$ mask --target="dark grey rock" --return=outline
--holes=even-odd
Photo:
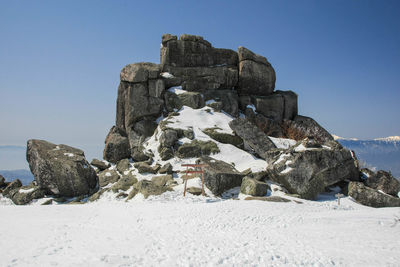
[[[366,181],[366,185],[371,188],[385,192],[387,194],[397,197],[400,191],[400,182],[389,173],[385,171],[381,170],[374,174],[370,175]]]
[[[149,79],[154,79],[158,78],[160,71],[160,66],[156,64],[147,62],[142,62],[140,63],[130,64],[125,66],[121,71],[120,76],[121,81],[129,82],[132,83],[136,83],[145,82]]]
[[[275,93],[283,96],[284,100],[284,106],[283,119],[289,120],[293,120],[298,114],[298,98],[297,94],[292,91],[283,91],[277,90]]]
[[[231,165],[225,162],[213,159],[213,158],[205,156],[200,159],[201,163],[207,164],[209,166],[204,169],[204,175],[205,185],[209,188],[212,193],[216,195],[220,195],[227,190],[241,185],[244,175],[239,172]]]
[[[135,147],[130,151],[132,151],[131,156],[134,161],[138,162],[145,161],[150,159],[150,156],[143,152],[143,148],[141,147]]]
[[[112,166],[110,164],[103,161],[97,159],[93,159],[90,164],[93,166],[97,167],[100,171],[102,171],[109,168],[110,167]]]
[[[181,109],[182,107],[182,103],[179,97],[174,93],[167,91],[164,95],[165,107],[168,112],[173,112]]]
[[[393,196],[382,193],[375,189],[370,188],[366,186],[360,182],[349,182],[348,192],[349,196],[350,196],[359,203],[364,205],[377,208],[386,207],[400,207],[400,198],[393,197]]]
[[[188,187],[186,191],[188,192],[186,193],[190,193],[190,194],[198,196],[202,194],[202,188],[196,187]]]
[[[275,72],[273,68],[269,62],[263,57],[255,54],[249,50],[243,47],[239,47],[238,52],[240,61],[239,64],[239,80],[237,89],[240,95],[249,95],[266,96],[272,94],[275,87],[275,83],[276,79]]]
[[[0,188],[5,187],[6,183],[5,184],[5,179],[1,174],[0,177]]]
[[[254,196],[264,196],[266,195],[269,188],[268,184],[265,183],[249,177],[244,177],[242,181],[240,192],[244,194]]]
[[[243,200],[255,200],[271,202],[291,202],[290,200],[282,197],[277,196],[261,197],[255,197],[251,196],[253,197],[247,197]]]
[[[192,158],[196,157],[207,156],[213,154],[219,153],[220,151],[218,147],[215,143],[211,141],[207,141],[193,140],[193,141],[189,143],[185,143],[180,146],[179,147],[177,151],[177,156],[181,158]]]
[[[60,196],[71,197],[89,194],[96,189],[98,181],[97,175],[95,171],[86,160],[83,151],[66,145],[56,145],[46,141],[40,140],[29,140],[27,144],[27,160],[37,183],[41,188],[46,190],[46,193]]]
[[[31,185],[30,186],[26,186],[15,189],[10,193],[10,197],[14,204],[19,205],[25,205],[31,202],[32,200],[42,198],[45,196],[45,190],[39,187],[40,186]]]
[[[120,178],[119,174],[114,170],[106,170],[101,172],[100,171],[98,178],[99,176],[99,184],[102,188],[103,187],[111,183],[113,183],[117,182]]]
[[[344,180],[359,181],[359,171],[357,167],[356,161],[353,157],[350,151],[342,147],[327,147],[321,148],[309,147],[305,142],[300,142],[295,146],[287,150],[283,150],[271,157],[267,168],[268,178],[283,185],[290,193],[297,194],[306,199],[315,199],[318,194],[324,191],[326,187]]]
[[[211,100],[215,100],[218,104],[220,101],[221,105],[220,110],[222,110],[231,115],[235,117],[237,117],[239,113],[239,103],[237,91],[233,90],[228,89],[230,90],[208,90],[204,92],[205,101]],[[219,107],[215,108],[218,109]]]
[[[160,158],[165,161],[166,160],[168,160],[174,157],[174,151],[170,148],[164,147],[160,147],[159,152]]]
[[[115,163],[122,159],[131,157],[130,156],[130,146],[129,141],[125,133],[121,130],[114,126],[113,126],[110,131],[106,138],[105,142],[105,146],[103,154],[104,159],[110,162]]]
[[[221,143],[234,145],[235,146],[241,148],[243,147],[243,139],[240,137],[236,135],[219,132],[219,128],[215,127],[216,128],[207,128],[202,131],[213,139]]]
[[[283,128],[285,136],[288,138],[296,140],[302,140],[307,137],[312,138],[316,140],[320,143],[330,142],[334,140],[332,136],[321,126],[317,122],[311,118],[303,116],[298,115],[292,120],[285,120],[283,123]]]
[[[284,137],[284,133],[280,123],[272,119],[268,118],[261,114],[254,114],[254,116],[247,116],[247,118],[251,121],[262,131],[268,136],[270,136],[278,138],[282,138]]]
[[[171,129],[167,128],[169,129],[164,130],[160,136],[159,141],[161,146],[164,147],[173,147],[177,141],[178,139],[178,134],[176,130]]]
[[[135,125],[134,123],[133,129],[135,132],[141,136],[149,137],[153,135],[156,128],[157,128],[158,124],[153,120],[145,120],[147,119],[136,122]]]
[[[256,109],[256,111],[260,113],[266,117],[271,119],[279,123],[282,122],[284,113],[284,98],[282,95],[278,94],[272,94],[272,95],[261,97],[253,97],[253,102]]]
[[[245,149],[250,150],[248,151],[254,152],[262,158],[267,159],[266,153],[271,149],[275,148],[275,145],[273,143],[264,132],[260,130],[257,126],[245,118],[238,118],[231,121],[229,125],[234,132],[243,139],[245,145]]]
[[[179,94],[178,97],[180,100],[182,104],[182,105],[190,107],[194,109],[198,109],[204,107],[205,103],[204,102],[204,97],[201,93],[195,92],[186,92],[188,93]]]
[[[149,80],[148,83],[149,96],[152,97],[162,98],[161,97],[165,89],[165,84],[164,80],[160,79],[155,79],[157,80]]]
[[[159,165],[151,166],[146,162],[136,162],[138,163],[134,163],[134,168],[135,166],[136,170],[137,168],[139,173],[149,173],[156,174],[160,168],[160,166]]]

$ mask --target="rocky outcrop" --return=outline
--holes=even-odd
[[[39,187],[43,189],[49,194],[60,196],[71,197],[89,194],[95,190],[97,186],[98,180],[97,174],[87,161],[82,150],[65,145],[56,145],[46,141],[40,140],[29,140],[27,144],[27,161],[32,172]]]
[[[275,148],[275,146],[265,133],[261,130],[254,124],[246,118],[238,118],[233,120],[228,124],[231,128],[237,135],[243,139],[245,149],[251,152],[253,152],[260,156],[261,158],[265,159],[267,158],[266,153],[271,149]]]
[[[266,195],[269,188],[268,184],[265,183],[249,177],[244,177],[241,185],[240,192],[247,195],[255,196],[259,196],[261,197]]]
[[[240,95],[250,95],[267,96],[273,93],[275,87],[275,83],[276,79],[275,72],[272,66],[265,57],[256,54],[244,47],[238,47],[239,65],[239,74],[238,91]]]
[[[219,153],[220,151],[218,147],[215,143],[211,141],[207,141],[193,140],[193,141],[189,143],[185,143],[180,146],[179,147],[177,151],[177,156],[180,158],[194,158],[203,156],[207,156],[213,154]]]
[[[147,180],[142,180],[135,184],[134,185],[131,191],[128,196],[127,200],[129,200],[136,196],[139,192],[140,193],[145,197],[143,198],[147,198],[151,195],[160,195],[165,192],[169,190],[169,188],[165,186],[159,186],[154,183],[154,182]]]
[[[301,140],[305,138],[310,138],[314,139],[320,143],[330,142],[334,140],[330,133],[321,126],[314,120],[308,117],[298,115],[292,120],[285,120],[283,124],[284,133],[286,137],[292,139],[297,140]]]
[[[9,183],[2,192],[3,196],[11,198],[10,197],[12,196],[12,192],[15,190],[16,190],[23,186],[22,185],[21,181],[19,179],[15,179],[15,180]]]
[[[99,173],[98,180],[99,178],[99,185],[102,187],[106,186],[109,184],[117,182],[120,178],[119,174],[114,170],[106,170],[104,171]]]
[[[45,190],[36,185],[31,184],[31,185],[18,188],[11,191],[8,196],[16,205],[24,205],[30,203],[32,200],[42,198],[45,196]]]
[[[97,159],[93,159],[90,164],[95,167],[99,169],[101,171],[102,171],[112,166],[110,164],[103,161]]]
[[[371,173],[367,179],[365,180],[367,186],[373,189],[379,190],[387,194],[397,197],[400,191],[400,181],[395,178],[391,175],[392,174],[385,171],[381,170],[376,173]]]
[[[283,150],[275,154],[271,153],[271,159],[267,168],[268,178],[281,184],[293,194],[297,194],[306,199],[315,199],[318,193],[324,192],[326,186],[332,185],[340,181],[347,180],[359,181],[359,173],[356,162],[350,151],[333,142],[328,146],[323,147],[317,143],[304,141],[299,143],[295,146],[287,150]]]
[[[115,163],[122,159],[130,157],[131,152],[128,138],[125,132],[122,130],[114,126],[111,129],[105,140],[105,148],[103,154],[104,159],[110,162]]]
[[[5,178],[1,175],[0,176],[0,188],[2,188],[6,186]]]
[[[359,203],[364,205],[377,208],[386,207],[400,207],[400,198],[395,197],[382,193],[375,189],[370,188],[366,186],[360,182],[350,182],[348,188],[348,194],[355,200]]]
[[[216,195],[221,195],[225,191],[230,189],[241,185],[244,175],[239,172],[231,165],[225,162],[213,159],[213,158],[205,156],[206,157],[201,157],[200,162],[209,165],[204,170],[204,176],[205,184],[212,193]]]

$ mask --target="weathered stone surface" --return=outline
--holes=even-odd
[[[103,158],[108,161],[114,163],[115,163],[122,159],[131,157],[130,156],[130,148],[129,141],[125,133],[121,130],[114,126],[113,126],[110,131],[106,138],[105,143],[105,148],[103,154]]]
[[[352,157],[352,153],[348,150],[342,147],[337,146],[325,147],[315,148],[317,147],[310,147],[306,142],[299,142],[297,145],[287,150],[283,150],[272,157],[267,167],[268,179],[275,181],[283,185],[291,194],[297,194],[306,199],[314,199],[319,193],[324,192],[325,187],[332,185],[340,181],[347,180],[359,181],[359,172],[356,164],[356,160]]]
[[[192,67],[199,66],[231,65],[237,66],[238,62],[238,56],[235,51],[227,49],[221,49],[213,48],[209,42],[205,40],[201,36],[189,35],[185,34],[180,36],[179,40],[175,40],[175,36],[169,35],[165,35],[162,39],[161,57],[160,61],[162,66]]]
[[[118,192],[120,190],[124,191],[128,190],[131,186],[138,182],[137,178],[131,173],[133,172],[129,172],[128,174],[122,176],[111,188],[114,193]]]
[[[86,160],[83,151],[66,145],[56,145],[46,141],[40,140],[29,140],[27,144],[27,160],[37,183],[41,188],[46,190],[46,193],[62,196],[70,197],[89,194],[97,187],[98,178],[95,171]]]
[[[220,109],[233,116],[236,117],[238,116],[239,112],[238,96],[237,91],[229,89],[230,90],[208,90],[204,92],[204,95],[205,101],[213,100],[217,102],[221,102],[221,106]]]
[[[162,98],[161,97],[165,89],[165,84],[164,80],[160,79],[155,79],[157,80],[149,80],[148,83],[149,96],[152,97]]]
[[[248,177],[244,177],[241,185],[240,192],[247,195],[256,196],[264,196],[266,195],[269,188],[268,184],[258,181],[255,179]]]
[[[42,198],[45,196],[45,190],[40,188],[39,186],[31,185],[29,186],[25,186],[20,188],[14,189],[14,190],[10,192],[10,197],[14,204],[19,205],[24,205],[30,203],[33,199],[37,199]]]
[[[142,62],[140,63],[136,63],[127,65],[121,70],[120,77],[121,81],[129,82],[132,83],[136,83],[145,82],[149,79],[154,79],[158,78],[160,71],[160,66],[157,64],[146,62]]]
[[[377,208],[386,207],[400,207],[400,198],[398,198],[382,193],[375,189],[370,188],[366,186],[360,182],[350,182],[348,189],[348,194],[360,204],[368,206]]]
[[[170,148],[165,147],[161,147],[159,151],[160,158],[165,161],[166,160],[168,160],[174,157],[174,153],[172,149]]]
[[[186,92],[188,93],[179,94],[178,97],[183,105],[186,106],[188,106],[194,109],[198,109],[204,107],[205,104],[203,95],[201,93],[197,92]]]
[[[278,90],[274,93],[281,95],[284,99],[284,104],[283,119],[289,120],[293,120],[298,114],[298,98],[297,94],[292,91],[282,91]]]
[[[148,120],[144,119],[144,120],[139,121],[134,124],[133,129],[135,132],[141,136],[148,137],[152,136],[154,132],[158,125],[157,124],[154,120]]]
[[[276,121],[272,119],[268,118],[261,114],[255,114],[252,116],[247,116],[247,118],[251,121],[262,131],[268,136],[270,136],[280,138],[284,137],[283,129],[282,128],[280,124]]]
[[[90,164],[93,166],[97,167],[100,171],[102,171],[110,167],[111,166],[110,164],[103,161],[97,159],[93,159]]]
[[[116,167],[118,171],[122,174],[130,168],[130,163],[129,159],[123,159],[118,162],[117,163]]]
[[[173,40],[177,40],[177,36],[175,35],[167,34],[163,34],[162,37],[162,45],[164,45],[165,46],[167,42]]]
[[[143,152],[143,148],[141,147],[135,147],[131,149],[131,156],[134,161],[138,162],[145,161],[150,159],[150,156]]]
[[[174,146],[178,139],[178,134],[176,130],[170,129],[165,129],[160,136],[159,141],[161,146],[164,147],[170,147]]]
[[[270,196],[268,197],[247,197],[243,200],[255,200],[271,202],[291,202],[290,200],[282,197],[276,196]]]
[[[205,163],[209,166],[204,169],[204,176],[205,184],[210,190],[213,194],[217,195],[221,195],[225,191],[230,189],[241,185],[244,175],[239,172],[231,165],[225,162],[213,159],[213,158],[205,156],[200,159],[201,163]]]
[[[4,197],[10,197],[10,193],[14,190],[19,188],[22,187],[22,184],[20,180],[19,179],[15,179],[15,180],[9,183],[5,188],[2,193]]]
[[[164,70],[170,73],[176,78],[171,80],[172,79],[165,80],[167,86],[174,86],[181,85],[183,90],[191,91],[195,91],[202,92],[206,90],[221,89],[231,89],[237,85],[238,81],[238,70],[236,67],[232,67],[223,65],[224,66],[198,67],[176,67],[168,66],[164,67]],[[177,84],[173,84],[174,80]]]
[[[284,98],[282,95],[278,94],[270,94],[272,95],[261,97],[253,97],[253,101],[255,108],[256,106],[256,111],[260,113],[266,117],[271,119],[279,123],[282,122],[284,113]]]
[[[189,143],[185,143],[178,148],[177,152],[177,156],[181,158],[191,158],[205,156],[207,155],[219,153],[220,151],[218,147],[214,142],[210,141],[205,141],[193,140],[193,141]]]
[[[385,171],[381,170],[374,174],[370,175],[366,181],[366,185],[371,188],[385,192],[387,194],[397,197],[400,191],[400,182],[389,173]]]
[[[172,112],[180,110],[182,107],[182,103],[179,97],[174,93],[167,91],[164,95],[165,107],[168,112]]]
[[[243,139],[244,143],[246,149],[257,154],[262,158],[267,159],[266,154],[268,150],[275,148],[275,146],[272,141],[268,137],[268,136],[255,125],[246,118],[238,118],[231,121],[229,125],[234,132]]]
[[[103,187],[111,183],[113,183],[117,182],[120,178],[119,174],[114,170],[106,170],[104,171],[99,173],[99,184],[102,188]]]
[[[207,128],[202,131],[213,139],[221,143],[227,144],[231,144],[235,146],[240,148],[243,147],[243,139],[236,135],[221,132],[217,131],[220,130],[220,129],[216,127],[214,128]]]
[[[159,173],[162,174],[172,174],[173,172],[173,167],[170,163],[166,163],[166,164],[162,166],[159,170]]]
[[[156,176],[152,177],[152,180],[151,180],[155,185],[160,186],[167,186],[168,182],[168,181],[173,180],[173,179],[172,175],[164,175],[162,176]]]
[[[88,200],[91,202],[98,200],[102,194],[109,191],[111,189],[109,188],[103,188],[105,189],[101,189],[92,195],[90,196]]]
[[[303,116],[298,115],[292,120],[285,120],[283,123],[283,128],[285,136],[288,138],[296,140],[301,140],[307,137],[312,138],[316,140],[321,143],[329,142],[334,140],[332,136],[321,126],[317,122],[311,118]]]
[[[134,185],[132,190],[129,194],[127,200],[129,200],[136,196],[139,193],[143,194],[144,197],[147,198],[151,195],[160,195],[165,192],[169,190],[167,187],[162,186],[158,186],[154,183],[151,181],[146,180],[142,180],[140,181]]]
[[[134,167],[137,168],[139,173],[149,173],[156,174],[160,168],[160,166],[159,165],[151,166],[148,163],[144,162],[136,162],[138,163],[134,163]]]
[[[275,87],[275,83],[276,79],[275,72],[273,68],[269,62],[263,57],[255,54],[249,50],[243,47],[239,47],[238,52],[240,60],[239,65],[239,80],[237,88],[239,95],[251,95],[266,96],[272,94]]]

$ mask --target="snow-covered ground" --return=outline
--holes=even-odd
[[[162,195],[145,200],[137,198],[129,202],[102,199],[97,202],[80,205],[57,205],[43,206],[37,205],[15,206],[4,200],[0,200],[0,266],[217,266],[300,266],[400,266],[400,221],[395,225],[395,220],[400,218],[400,208],[375,209],[359,205],[346,198],[342,199],[340,207],[331,197],[316,202],[301,200],[304,204],[235,200],[226,200],[192,196],[178,197],[175,192],[168,192]]]

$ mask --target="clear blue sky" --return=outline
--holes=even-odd
[[[297,1],[110,1],[0,1],[0,144],[24,145],[27,139],[36,138],[78,146],[84,148],[95,147],[100,156],[105,136],[115,120],[115,107],[120,69],[126,64],[143,61],[158,62],[161,34],[168,33],[179,35],[183,33],[202,35],[216,47],[229,48],[236,50],[238,46],[245,46],[258,53],[267,57],[277,72],[276,89],[293,90],[299,94],[299,113],[314,118],[332,133],[345,137],[372,138],[400,134],[400,1]]]

